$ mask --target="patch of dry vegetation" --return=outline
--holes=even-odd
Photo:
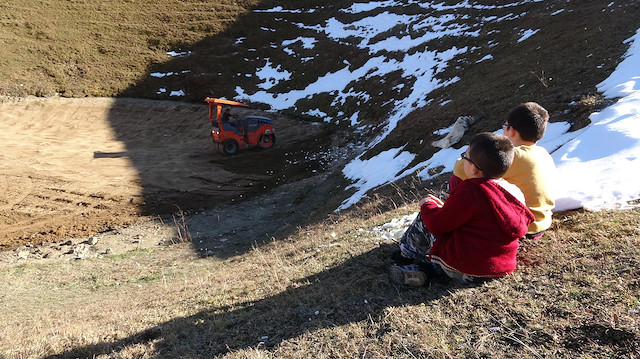
[[[86,357],[105,358],[198,357],[259,358],[443,358],[456,357],[499,358],[637,358],[640,351],[639,317],[640,211],[576,212],[557,215],[554,228],[541,240],[523,242],[519,270],[513,275],[473,288],[438,282],[421,289],[400,288],[390,283],[387,274],[392,246],[380,242],[370,229],[418,209],[412,206],[387,210],[393,201],[385,197],[356,212],[327,218],[230,258],[199,257],[188,242],[163,248],[77,261],[13,265],[0,270],[0,358]],[[275,25],[272,15],[236,20],[260,2],[266,7],[280,3],[273,1],[186,1],[10,0],[0,3],[0,93],[12,95],[115,96],[153,96],[161,81],[148,76],[151,71],[193,70],[186,80],[173,80],[190,86],[192,99],[199,99],[213,87],[227,97],[235,84],[266,56],[255,54],[251,63],[231,61],[235,53],[234,39],[250,35],[245,50],[270,48],[270,33],[257,37],[259,26]],[[531,17],[529,29],[544,24],[539,38],[518,45],[505,41],[500,48],[506,49],[495,60],[467,67],[461,81],[431,94],[435,100],[453,100],[447,106],[433,105],[410,114],[381,148],[409,144],[407,150],[422,151],[416,162],[433,150],[420,144],[426,135],[453,122],[457,116],[470,114],[482,116],[482,129],[498,127],[506,110],[521,100],[538,100],[563,120],[568,103],[579,102],[566,116],[582,127],[589,113],[603,104],[592,88],[613,68],[625,49],[621,42],[630,35],[638,4],[629,1],[620,12],[600,14],[609,1],[562,3],[567,9],[556,22],[546,13]],[[342,66],[332,55],[338,52],[364,62],[369,54],[351,53],[327,41],[317,44],[323,65]],[[192,67],[198,58],[169,62],[166,51],[187,49],[193,44],[200,52],[201,67]],[[372,105],[370,118],[385,118],[387,113]],[[415,193],[407,191],[406,197],[395,196],[397,202],[414,200]],[[293,34],[300,29],[290,25],[278,29]],[[216,57],[218,46],[224,46],[224,62]],[[332,8],[325,3],[324,16],[333,16]],[[514,36],[507,22],[503,36]],[[326,94],[314,100],[328,102]],[[385,189],[402,194],[402,188]]]
[[[388,280],[387,271],[393,246],[380,241],[371,229],[417,209],[410,206],[391,211],[363,210],[298,229],[294,234],[271,241],[244,254],[224,260],[213,257],[197,258],[186,244],[98,259],[50,264],[16,265],[1,272],[0,356],[11,358],[74,357],[119,358],[171,357],[286,358],[312,357],[317,358],[445,358],[449,357],[508,358],[565,358],[592,357],[637,358],[640,348],[638,278],[640,274],[640,211],[576,212],[557,215],[554,227],[542,240],[523,242],[518,271],[511,276],[475,287],[464,287],[452,283],[434,282],[428,287],[416,289],[397,287]]]
[[[72,0],[68,1],[52,0],[5,0],[0,5],[0,43],[3,49],[0,53],[0,94],[17,96],[33,95],[44,96],[56,94],[69,97],[100,96],[115,96],[147,75],[147,68],[153,64],[168,61],[167,51],[175,50],[223,31],[243,13],[256,4],[258,0],[237,1],[225,0],[212,2],[200,1],[143,0],[106,2],[97,0]]]

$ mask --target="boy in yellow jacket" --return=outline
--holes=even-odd
[[[534,215],[535,220],[528,228],[526,238],[540,238],[551,225],[552,217],[552,210],[555,206],[555,196],[554,192],[556,167],[552,158],[544,148],[536,144],[544,135],[549,117],[548,112],[541,106],[534,102],[528,102],[520,105],[511,110],[506,121],[503,125],[503,134],[509,138],[515,147],[515,155],[512,165],[502,178],[515,185],[523,192],[527,206]],[[459,160],[455,164],[453,174],[449,182],[450,190],[466,178],[463,168],[464,160]]]

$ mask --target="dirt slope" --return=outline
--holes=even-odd
[[[275,120],[278,137],[278,146],[269,150],[245,150],[233,158],[217,153],[209,137],[206,105],[161,101],[97,98],[76,99],[54,98],[4,99],[0,103],[0,222],[0,251],[30,244],[53,241],[64,237],[88,235],[105,231],[120,225],[135,222],[141,217],[161,215],[181,209],[194,209],[239,200],[246,196],[259,193],[280,184],[304,177],[313,168],[322,168],[322,162],[306,159],[305,146],[310,144],[321,147],[328,136],[321,125],[297,122],[274,114],[268,114]]]

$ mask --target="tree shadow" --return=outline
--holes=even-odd
[[[452,282],[433,281],[429,287],[415,288],[399,287],[390,282],[387,274],[392,246],[382,246],[350,259],[338,266],[305,278],[279,294],[256,301],[242,303],[240,308],[215,307],[188,317],[174,319],[117,341],[105,342],[74,349],[47,358],[77,358],[116,354],[128,347],[139,345],[152,346],[155,354],[164,357],[212,357],[247,348],[272,347],[308,332],[332,328],[381,316],[384,310],[389,307],[427,303],[450,294],[461,286]]]

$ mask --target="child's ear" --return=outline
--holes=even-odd
[[[503,132],[505,136],[510,137],[514,136],[513,135],[513,132],[511,132],[516,130],[511,126],[507,126],[509,127],[503,128]]]
[[[523,141],[521,140],[520,133],[512,126],[504,130],[504,135],[510,139],[514,142],[519,144]]]
[[[469,177],[477,178],[482,177],[484,177],[484,173],[480,170],[475,165],[471,164],[472,165],[468,166],[470,172],[470,176]]]

